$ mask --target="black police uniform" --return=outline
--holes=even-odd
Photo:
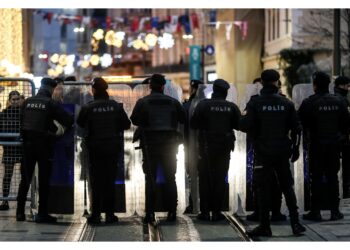
[[[349,133],[345,134],[344,142],[341,149],[342,164],[343,186],[343,197],[345,198],[349,198],[350,196],[350,146]],[[342,100],[349,110],[350,110],[350,103],[347,97],[348,91],[344,89],[338,87],[334,87],[334,94]],[[338,81],[340,84],[347,84],[350,82],[350,79],[346,77],[339,77],[334,81],[336,85]],[[343,82],[341,83],[340,82],[341,80]]]
[[[56,85],[55,81],[49,78],[42,78],[42,86],[36,96],[28,98],[23,103],[21,115],[21,133],[23,140],[23,163],[21,167],[21,180],[18,193],[17,202],[17,220],[21,221],[25,219],[24,212],[27,194],[32,178],[36,163],[38,163],[39,171],[39,208],[37,222],[52,222],[56,219],[48,215],[48,206],[49,186],[52,166],[53,150],[54,136],[50,133],[55,131],[53,120],[55,120],[68,129],[72,127],[74,121],[72,115],[68,113],[56,102],[51,99],[52,90]]]
[[[200,219],[209,220],[209,211],[213,211],[212,220],[223,219],[221,214],[225,193],[225,178],[229,169],[230,153],[234,148],[235,135],[233,129],[238,129],[240,116],[239,108],[233,103],[225,100],[229,88],[229,84],[223,80],[219,79],[214,82],[214,91],[211,98],[202,100],[197,106],[191,119],[190,125],[192,129],[199,129],[199,145],[200,157],[198,169],[199,175],[200,215],[197,217]]]
[[[92,197],[92,202],[91,206],[92,210],[91,218],[88,222],[98,223],[100,219],[101,209],[101,205],[104,204],[106,216],[106,222],[112,222],[118,219],[114,216],[115,192],[115,188],[114,184],[117,171],[118,157],[122,148],[123,131],[130,128],[131,123],[124,109],[122,104],[110,99],[106,92],[104,96],[95,96],[94,100],[83,106],[77,119],[77,124],[86,130],[86,142],[89,155],[90,166],[89,171],[91,185]]]
[[[300,133],[301,128],[293,103],[286,98],[278,94],[278,87],[271,84],[278,81],[279,75],[275,70],[267,70],[262,72],[262,81],[270,84],[264,84],[259,96],[250,100],[247,105],[246,114],[241,120],[240,127],[243,132],[251,133],[253,137],[253,145],[255,152],[254,176],[257,186],[257,192],[259,207],[259,213],[260,225],[248,233],[254,236],[271,236],[272,234],[270,227],[269,212],[271,201],[271,183],[275,175],[276,175],[285,198],[289,212],[293,233],[298,234],[306,230],[299,223],[297,202],[295,193],[293,187],[294,183],[290,169],[289,159],[291,155],[292,142],[288,135],[290,131],[295,134]]]
[[[344,136],[348,130],[349,122],[349,114],[346,105],[337,97],[328,93],[328,86],[327,89],[322,89],[316,90],[314,94],[303,101],[298,112],[300,118],[302,123],[309,149],[309,164],[311,184],[311,212],[303,217],[306,219],[317,220],[321,220],[321,214],[320,216],[322,193],[320,192],[323,175],[325,175],[328,181],[332,219],[341,219],[342,215],[339,211],[339,187],[337,174],[340,168],[340,149]]]
[[[282,191],[276,175],[273,175],[271,179],[270,186],[271,184],[271,202],[270,211],[272,212],[271,217],[271,221],[282,221],[286,220],[286,216],[280,213],[282,212],[280,212],[282,201]],[[247,220],[254,221],[259,221],[259,205],[257,191],[257,184],[254,177],[254,170],[253,173],[253,202],[254,210],[253,214],[246,216]],[[254,138],[248,133],[247,136],[247,141],[248,141],[252,142]],[[260,95],[254,95],[250,98],[252,99],[257,97]],[[280,95],[284,97],[286,96],[284,95]],[[254,164],[255,166],[255,161]]]
[[[165,189],[167,200],[166,204],[168,213],[168,220],[174,221],[176,217],[177,197],[177,191],[175,179],[176,167],[176,156],[179,143],[177,129],[178,123],[185,123],[185,112],[180,102],[173,98],[153,89],[150,94],[138,100],[134,108],[131,116],[131,120],[134,125],[139,126],[141,135],[141,144],[144,159],[143,170],[146,176],[146,218],[145,222],[151,222],[154,218],[155,205],[156,177],[158,164],[163,167],[165,182]],[[163,85],[165,84],[165,79]]]

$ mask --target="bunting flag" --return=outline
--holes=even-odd
[[[88,26],[92,28],[115,29],[129,27],[131,32],[152,31],[155,33],[162,30],[167,33],[173,34],[174,33],[183,33],[189,34],[196,29],[200,29],[200,20],[206,21],[202,13],[196,13],[194,12],[188,15],[169,15],[160,17],[156,16],[150,17],[131,17],[127,16],[121,17],[95,17],[76,15],[72,15],[39,10],[35,10],[34,14],[40,15],[49,25],[54,20],[66,25],[73,24]],[[248,36],[248,25],[247,21],[234,21],[233,23],[241,32],[243,41]],[[217,10],[209,10],[209,21],[213,27],[221,25],[217,20]],[[231,31],[232,26],[226,26],[226,34]]]
[[[199,22],[198,17],[196,13],[192,13],[191,16],[191,20],[193,29],[199,29]]]

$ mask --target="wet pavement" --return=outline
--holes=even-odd
[[[59,223],[53,224],[38,224],[32,221],[18,222],[15,219],[15,211],[13,202],[10,211],[0,211],[0,241],[82,241],[135,242],[150,241],[152,233],[148,225],[143,225],[141,216],[119,217],[119,223],[113,224],[102,224],[98,226],[89,226],[85,223],[86,219],[81,217],[69,220],[62,218],[59,219]],[[176,222],[167,222],[165,217],[157,217],[158,221],[158,226],[154,228],[159,234],[158,240],[168,242],[188,242],[192,241],[197,242],[201,241],[206,242],[210,241],[215,242],[235,242],[244,240],[239,233],[228,220],[216,222],[205,222],[197,220],[195,215],[179,215]],[[346,199],[341,202],[341,210],[344,214],[344,220],[333,221],[329,221],[330,213],[323,210],[322,215],[324,219],[322,222],[316,222],[306,221],[301,219],[301,223],[307,227],[307,231],[302,235],[297,237],[293,236],[290,226],[288,221],[284,222],[275,222],[271,223],[273,235],[272,237],[260,237],[253,240],[260,241],[280,241],[284,242],[289,241],[307,242],[314,241],[350,241],[350,199]],[[244,215],[236,217],[244,226],[245,230],[252,228],[258,223],[246,221]]]

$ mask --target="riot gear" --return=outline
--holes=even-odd
[[[340,219],[344,216],[339,212],[339,191],[337,174],[340,167],[339,157],[341,144],[344,139],[344,135],[347,134],[349,125],[349,114],[346,105],[337,97],[328,93],[328,85],[330,82],[329,76],[322,72],[318,72],[313,75],[315,91],[315,94],[304,100],[298,112],[303,126],[306,139],[308,141],[311,185],[311,208],[310,213],[304,215],[304,219],[315,220],[321,220],[320,209],[321,211],[321,201],[322,195],[320,191],[323,175],[326,176],[330,194],[330,199],[331,219]]]
[[[259,226],[247,233],[253,236],[271,236],[269,213],[271,200],[271,186],[272,178],[276,175],[283,193],[285,197],[291,220],[291,226],[294,234],[299,234],[306,230],[299,222],[296,197],[293,187],[293,180],[289,166],[289,158],[291,155],[291,147],[293,143],[288,136],[289,130],[297,134],[301,129],[294,106],[288,99],[278,94],[277,82],[279,79],[279,74],[273,70],[267,70],[262,72],[261,76],[263,84],[263,88],[260,95],[253,98],[247,103],[246,115],[242,117],[240,124],[240,130],[252,134],[253,145],[255,152],[254,177],[257,187],[257,195],[259,207],[259,216],[260,222]]]
[[[141,134],[141,140],[140,145],[142,146],[144,170],[146,177],[146,216],[144,222],[154,222],[155,202],[156,188],[155,186],[158,167],[161,167],[164,173],[165,183],[165,189],[167,200],[166,209],[168,213],[167,221],[172,221],[176,220],[177,194],[175,178],[176,168],[176,153],[178,148],[179,140],[177,130],[178,123],[184,123],[185,119],[185,112],[180,103],[175,99],[163,94],[163,87],[165,83],[164,76],[156,74],[150,78],[150,82],[152,91],[151,94],[138,100],[132,112],[131,119],[134,125],[139,126]]]
[[[234,144],[235,138],[233,130],[238,128],[240,112],[237,106],[233,103],[226,101],[227,90],[229,86],[227,82],[221,79],[219,79],[214,82],[212,98],[203,100],[198,104],[190,121],[190,125],[192,129],[198,129],[200,134],[199,137],[199,148],[200,158],[198,167],[199,177],[200,209],[201,213],[198,215],[198,219],[209,220],[209,211],[212,211],[212,220],[218,220],[223,218],[222,212],[222,205],[225,195],[224,189],[225,187],[225,177],[229,167],[230,153],[234,148]]]
[[[39,170],[39,210],[36,222],[55,222],[57,219],[48,215],[48,204],[49,186],[52,164],[54,138],[50,136],[50,132],[57,132],[53,120],[57,121],[68,129],[73,125],[73,117],[69,114],[57,103],[51,100],[51,96],[53,89],[57,84],[54,80],[47,78],[43,78],[42,82],[42,86],[36,96],[26,99],[22,105],[21,128],[21,134],[23,138],[23,163],[21,167],[21,180],[18,193],[17,204],[17,221],[25,220],[24,210],[27,194],[31,181],[35,167],[36,162],[38,162]],[[53,129],[55,131],[49,131]]]
[[[100,223],[100,216],[102,209],[101,204],[103,204],[106,215],[106,223],[118,222],[118,217],[114,215],[114,209],[115,189],[114,184],[117,171],[118,159],[123,143],[123,131],[129,129],[131,124],[122,105],[113,100],[109,100],[109,96],[106,90],[108,86],[102,78],[95,78],[92,86],[94,90],[94,100],[83,106],[78,116],[77,124],[86,130],[86,138],[89,155],[90,165],[89,173],[90,177],[92,194],[92,211],[91,215],[88,219],[88,223]]]

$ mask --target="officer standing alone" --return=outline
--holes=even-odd
[[[39,206],[38,215],[35,222],[56,222],[56,218],[48,215],[48,207],[49,187],[51,174],[53,154],[54,138],[53,134],[55,134],[58,128],[54,123],[55,120],[67,129],[71,128],[74,121],[72,115],[68,113],[56,102],[51,99],[52,94],[54,89],[57,85],[56,81],[50,78],[43,78],[41,81],[41,86],[36,96],[27,98],[22,105],[21,118],[21,133],[23,140],[23,163],[21,166],[21,180],[18,193],[17,202],[17,208],[16,217],[17,221],[25,221],[25,204],[28,192],[34,171],[36,163],[38,163],[39,173]]]
[[[212,212],[211,221],[221,220],[225,218],[221,213],[225,194],[225,178],[228,172],[230,157],[230,152],[234,150],[234,145],[235,137],[233,129],[238,129],[240,116],[239,108],[233,103],[225,100],[230,86],[224,79],[216,79],[213,85],[213,93],[211,99],[204,99],[198,104],[190,121],[191,128],[199,130],[199,147],[200,157],[198,169],[199,175],[200,213],[197,218],[201,220],[210,220],[210,212]]]
[[[141,145],[144,159],[143,170],[146,176],[146,216],[143,221],[145,223],[153,223],[155,220],[155,216],[156,178],[158,165],[162,167],[164,173],[165,183],[165,189],[167,200],[166,208],[168,212],[167,221],[176,221],[177,195],[177,191],[175,179],[176,167],[176,155],[178,150],[179,140],[177,131],[178,127],[178,123],[185,123],[185,112],[180,102],[173,98],[163,94],[164,88],[166,81],[163,75],[157,74],[153,74],[149,80],[151,90],[150,94],[138,100],[134,108],[131,116],[131,120],[134,125],[139,126],[141,137]]]
[[[330,76],[323,72],[315,72],[312,77],[315,94],[305,99],[300,106],[298,113],[303,126],[305,139],[308,143],[309,153],[309,163],[311,186],[311,211],[302,217],[307,220],[318,221],[323,220],[320,213],[321,207],[321,202],[323,194],[321,191],[323,176],[325,175],[328,184],[331,215],[331,220],[338,220],[343,218],[343,214],[339,210],[339,186],[337,173],[340,169],[340,149],[345,139],[344,135],[348,133],[350,119],[346,104],[341,99],[329,93]]]
[[[101,78],[94,78],[92,88],[94,100],[83,106],[78,116],[77,124],[86,130],[86,141],[89,154],[90,166],[89,173],[90,177],[92,194],[92,211],[91,215],[88,219],[88,223],[95,224],[100,223],[101,205],[104,204],[106,215],[106,223],[118,222],[118,217],[114,215],[115,191],[114,183],[116,178],[118,159],[122,148],[123,131],[129,129],[131,124],[124,109],[122,104],[110,99],[107,92],[108,84]]]
[[[349,198],[350,196],[350,144],[349,131],[345,135],[344,142],[341,149],[342,166],[343,184],[343,197],[345,198]],[[339,76],[339,77],[335,79],[334,84],[335,85],[334,90],[335,95],[339,97],[344,103],[347,107],[349,111],[350,109],[350,103],[347,97],[349,88],[350,88],[350,78],[349,78],[345,76]]]
[[[263,88],[258,96],[250,100],[247,105],[246,113],[241,120],[240,127],[243,132],[251,133],[253,140],[253,145],[255,152],[254,177],[257,185],[257,192],[259,207],[259,216],[260,222],[258,226],[247,233],[251,236],[272,236],[269,215],[269,209],[271,206],[271,181],[274,175],[276,175],[285,198],[289,212],[291,225],[293,234],[298,235],[306,230],[299,222],[298,210],[296,196],[293,187],[293,180],[290,168],[289,159],[292,153],[293,146],[297,149],[296,136],[293,136],[294,141],[292,142],[288,135],[290,132],[295,135],[300,133],[301,129],[293,103],[286,98],[278,94],[278,81],[280,77],[278,72],[274,70],[264,70],[261,75]]]

